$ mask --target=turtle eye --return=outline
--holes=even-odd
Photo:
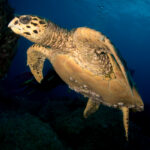
[[[28,24],[30,22],[31,18],[30,16],[23,16],[19,18],[19,21],[24,24]]]

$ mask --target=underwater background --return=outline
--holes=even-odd
[[[5,27],[0,30],[0,38],[1,44],[5,42],[12,47],[13,54],[9,51],[8,55],[4,55],[9,61],[9,66],[4,63],[0,63],[1,67],[7,66],[7,74],[5,70],[0,82],[0,150],[57,150],[96,150],[110,148],[118,149],[122,150],[127,149],[134,149],[149,150],[150,148],[150,88],[150,49],[149,45],[150,35],[150,0],[75,0],[18,0],[7,0],[0,0],[0,8],[6,11],[0,13],[2,19],[8,21],[3,26]],[[23,15],[25,14],[31,14],[43,17],[48,19],[60,26],[69,30],[75,28],[83,26],[89,27],[100,31],[108,37],[120,52],[126,61],[136,83],[144,103],[145,109],[143,112],[130,112],[129,135],[129,141],[127,142],[124,136],[124,130],[122,120],[122,114],[119,110],[103,106],[94,114],[87,119],[83,119],[83,111],[85,107],[87,99],[71,90],[57,75],[49,62],[45,63],[44,71],[45,77],[41,84],[38,84],[30,72],[29,68],[26,64],[27,60],[27,56],[26,52],[28,48],[32,43],[22,37],[12,35],[16,44],[7,43],[8,39],[8,34],[1,38],[3,33],[10,32],[7,28],[7,23],[16,15]],[[10,7],[6,6],[9,2]],[[2,49],[1,47],[0,54]]]

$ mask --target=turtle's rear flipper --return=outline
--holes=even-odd
[[[43,68],[45,59],[48,58],[49,54],[50,56],[50,52],[49,48],[46,48],[37,44],[35,44],[31,46],[27,51],[27,65],[29,65],[31,71],[37,81],[38,82],[40,83],[43,78]]]
[[[123,115],[123,121],[125,132],[126,139],[128,142],[128,131],[129,117],[129,109],[128,108],[124,106],[125,107],[121,107],[121,108]]]
[[[83,114],[84,118],[86,118],[90,115],[94,113],[99,109],[100,103],[100,102],[95,101],[92,99],[90,97],[87,103],[86,107]]]

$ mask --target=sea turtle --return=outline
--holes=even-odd
[[[68,84],[70,88],[80,93],[89,98],[85,109],[83,114],[85,118],[96,111],[99,107],[101,103],[108,106],[122,109],[123,115],[123,119],[125,131],[126,138],[128,139],[128,126],[129,108],[139,111],[143,110],[144,105],[141,98],[136,89],[133,81],[123,59],[116,50],[108,38],[100,32],[86,27],[80,27],[73,30],[69,31],[58,26],[50,21],[44,19],[36,16],[30,15],[23,15],[19,17],[16,17],[9,23],[8,27],[12,29],[16,33],[24,37],[37,44],[33,44],[27,51],[27,62],[36,80],[40,83],[43,78],[42,72],[45,59],[49,59],[58,75]]]

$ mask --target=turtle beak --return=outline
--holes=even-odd
[[[11,28],[13,26],[13,22],[12,21],[8,24],[8,28]]]
[[[8,28],[9,28],[14,32],[18,34],[18,31],[19,33],[22,29],[22,28],[19,24],[19,19],[20,18],[16,17],[8,24]]]
[[[9,28],[13,27],[16,23],[17,25],[18,18],[16,16],[8,25]]]

